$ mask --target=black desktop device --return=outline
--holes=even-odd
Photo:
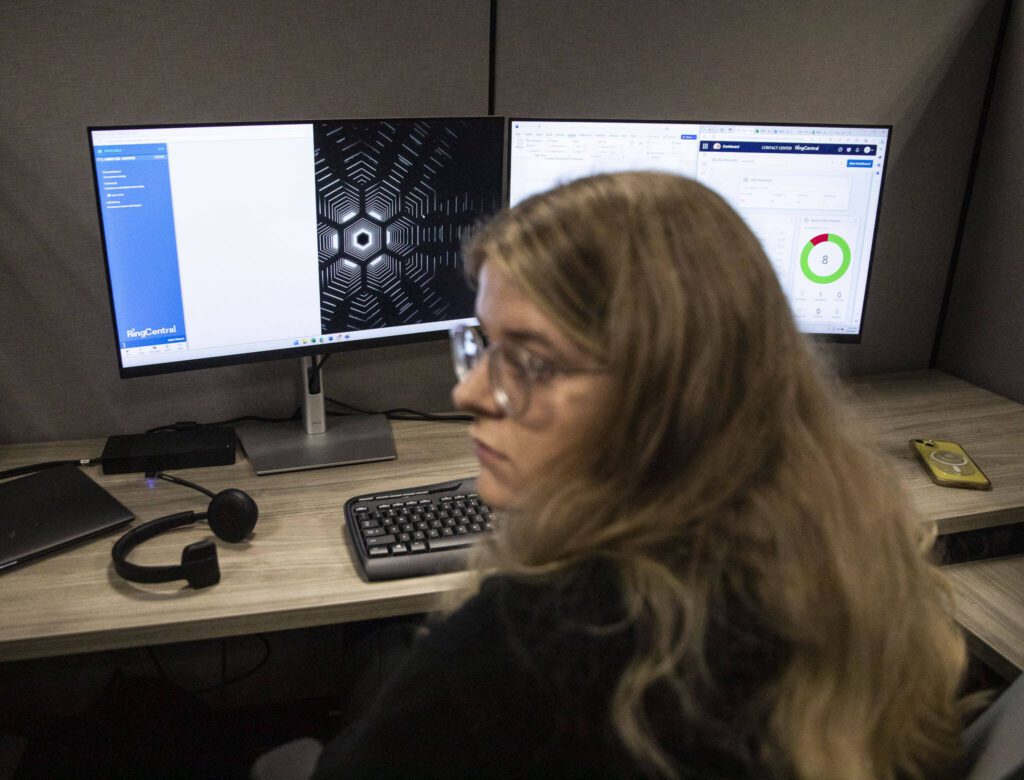
[[[205,427],[193,429],[160,431],[135,435],[116,435],[108,438],[102,454],[103,471],[107,474],[157,471],[234,464],[236,457],[236,437],[233,429],[222,427]]]

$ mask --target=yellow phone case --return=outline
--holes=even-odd
[[[957,442],[928,439],[911,439],[909,443],[912,450],[924,467],[933,482],[941,486],[977,489],[991,489],[991,482],[964,449]]]

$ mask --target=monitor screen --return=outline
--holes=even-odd
[[[858,341],[860,336],[891,128],[880,126],[843,126],[700,122],[509,119],[509,201],[511,206],[534,194],[587,175],[628,170],[660,170],[696,179],[721,195],[742,216],[761,243],[791,305],[798,328],[807,333],[822,334],[838,341]]]
[[[463,277],[460,242],[469,229],[502,206],[504,119],[478,117],[89,128],[89,138],[121,375],[132,376],[321,352],[386,340],[410,340],[444,332],[455,322],[473,319],[473,295]]]

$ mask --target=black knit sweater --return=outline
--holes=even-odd
[[[625,620],[617,576],[612,565],[595,561],[545,582],[528,582],[505,576],[487,578],[478,593],[417,643],[407,661],[386,684],[365,716],[326,745],[315,778],[460,777],[638,777],[646,774],[623,745],[610,723],[611,700],[617,681],[641,639],[642,629]],[[734,720],[733,713],[721,710],[699,725],[689,724],[669,697],[656,690],[648,697],[648,711],[660,741],[674,758],[682,777],[739,777],[762,774],[753,764],[758,728],[745,716]],[[761,680],[773,665],[747,656],[738,667],[728,652],[718,654],[716,665],[731,678],[721,705],[731,711],[745,689]]]

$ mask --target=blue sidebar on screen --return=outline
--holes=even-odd
[[[95,146],[94,153],[107,257],[116,308],[115,315],[121,349],[184,342],[186,338],[168,162],[167,144],[159,143],[106,146]]]

